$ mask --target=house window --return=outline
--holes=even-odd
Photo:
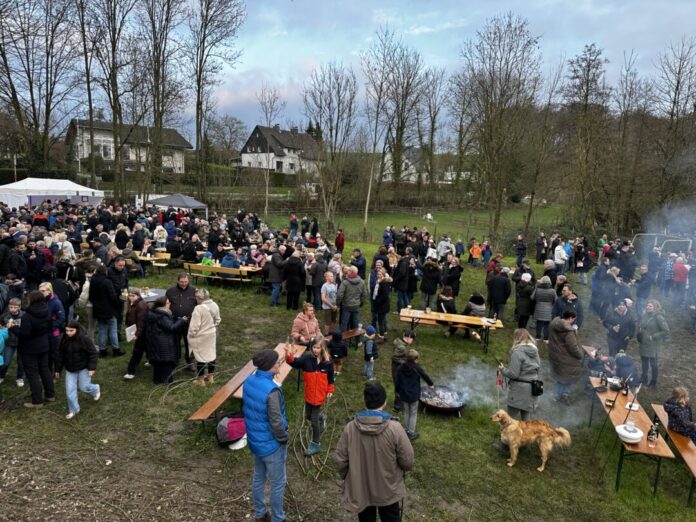
[[[294,163],[290,163],[289,165],[289,169],[292,171],[296,170],[295,169],[295,165]]]
[[[105,145],[102,145],[102,157],[105,159],[111,159],[111,149],[110,145]]]
[[[123,160],[129,161],[131,159],[130,154],[130,149],[128,145],[123,145],[122,150],[122,156]]]
[[[283,171],[283,162],[281,161],[276,161],[276,171],[281,172]]]
[[[247,164],[248,167],[251,167],[252,166],[252,162],[250,161],[248,161]]]
[[[258,167],[262,167],[262,162],[260,161],[258,161],[257,164]]]

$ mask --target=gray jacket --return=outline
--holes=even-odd
[[[282,282],[282,271],[285,261],[281,255],[278,251],[277,251],[272,254],[268,278],[268,283],[278,283]]]
[[[551,321],[553,317],[553,307],[557,297],[555,290],[548,285],[540,285],[533,291],[532,298],[535,304],[534,313],[534,319],[538,321]]]
[[[337,305],[346,309],[354,311],[359,309],[361,307],[367,296],[366,288],[364,282],[360,277],[350,278],[346,277],[341,283],[337,295]]]
[[[537,405],[538,397],[533,396],[531,390],[531,384],[522,381],[529,381],[538,379],[538,375],[540,366],[540,359],[537,347],[533,345],[520,345],[513,350],[510,356],[509,366],[503,369],[503,374],[508,380],[508,385],[507,404],[512,407],[526,411],[534,411]]]

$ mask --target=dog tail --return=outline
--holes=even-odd
[[[555,435],[553,441],[555,445],[563,447],[568,447],[571,443],[571,438],[570,434],[567,429],[561,428],[557,428],[553,431],[555,431]]]

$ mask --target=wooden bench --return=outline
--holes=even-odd
[[[152,266],[158,269],[158,273],[159,272],[168,267],[171,259],[171,253],[156,252],[152,260]]]
[[[227,268],[214,265],[206,265],[190,263],[185,263],[184,268],[194,280],[196,283],[199,277],[203,277],[209,280],[229,281],[247,284],[254,282],[248,275],[246,268]]]
[[[655,420],[658,420],[664,427],[666,438],[672,441],[673,446],[681,456],[691,473],[692,477],[687,503],[688,507],[693,507],[693,499],[696,488],[696,446],[690,438],[684,435],[674,432],[668,428],[668,416],[662,404],[650,404],[655,414]]]
[[[228,382],[216,391],[210,399],[206,402],[187,419],[191,421],[205,421],[215,414],[215,413],[223,404],[228,399],[232,396],[240,399],[243,397],[242,388],[244,382],[256,369],[252,361],[248,361]],[[275,378],[276,382],[281,384],[293,368],[283,361],[279,374]],[[285,353],[284,349],[285,343],[276,345],[275,350],[279,355],[284,357]],[[299,355],[305,351],[303,346],[295,352]]]

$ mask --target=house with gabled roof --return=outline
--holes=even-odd
[[[89,161],[90,150],[103,159],[105,166],[108,170],[115,157],[114,141],[111,122],[100,120],[93,121],[94,133],[94,142],[90,147],[90,139],[89,120],[73,119],[69,124],[65,137],[66,146],[70,149],[72,158],[82,166],[86,166]],[[152,143],[153,127],[123,124],[121,131],[121,138],[124,142],[121,156],[125,172],[131,172],[144,171],[148,162],[148,156]],[[161,133],[162,153],[162,171],[180,174],[185,174],[185,151],[194,148],[175,128],[164,128]]]
[[[297,127],[293,127],[289,130],[282,130],[278,124],[272,127],[256,125],[241,151],[241,166],[245,168],[255,168],[287,174],[295,174],[301,171],[312,173],[317,173],[320,162],[320,148],[315,137],[305,132],[300,132]]]

